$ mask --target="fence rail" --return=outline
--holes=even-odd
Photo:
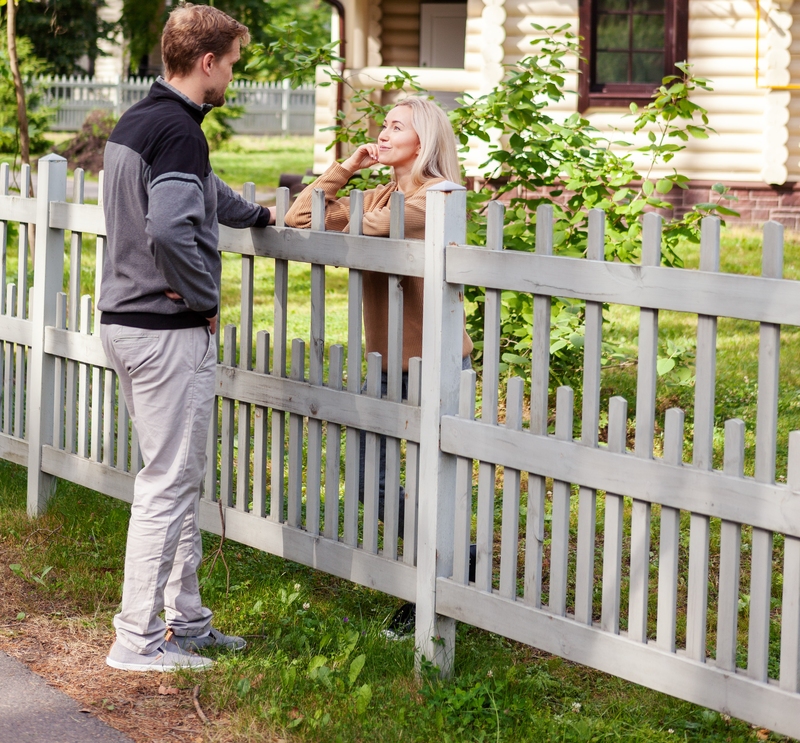
[[[293,89],[286,83],[260,83],[249,81],[235,81],[228,87],[227,104],[244,106],[243,116],[229,120],[233,128],[238,134],[268,135],[312,135],[314,127],[315,90],[313,86]],[[153,82],[154,78],[131,78],[114,82],[100,81],[90,77],[71,76],[39,77],[37,83],[43,94],[41,105],[56,109],[56,114],[50,128],[57,131],[78,131],[89,113],[95,110],[107,110],[118,116],[135,103],[144,98]]]
[[[416,650],[448,672],[454,660],[456,619],[788,735],[800,734],[800,431],[789,434],[787,482],[775,481],[781,325],[797,326],[797,283],[782,279],[782,227],[772,222],[765,227],[763,277],[731,277],[719,273],[719,221],[704,220],[699,272],[660,268],[661,219],[645,215],[642,267],[604,263],[604,216],[590,212],[587,259],[553,258],[553,215],[547,206],[538,210],[535,254],[502,250],[503,207],[491,205],[487,249],[466,245],[466,192],[428,190],[426,243],[359,235],[364,199],[356,192],[351,201],[351,234],[324,233],[322,193],[316,194],[312,231],[284,228],[288,192],[278,193],[278,227],[246,231],[221,230],[220,250],[241,256],[239,323],[224,328],[217,374],[217,410],[208,439],[209,467],[200,508],[201,527],[220,534],[222,510],[227,537],[417,603]],[[13,223],[37,221],[34,283],[7,283],[6,240],[2,242],[3,311],[0,315],[0,456],[28,466],[30,514],[42,511],[58,477],[128,501],[141,463],[136,437],[97,336],[96,287],[81,285],[82,244],[94,237],[94,263],[102,262],[105,226],[101,207],[80,204],[80,171],[73,203],[66,203],[66,161],[50,155],[39,162],[39,200],[8,196],[8,167],[0,169],[0,220],[4,239]],[[725,421],[723,464],[713,465],[717,317],[728,315],[757,323],[759,343],[754,477],[744,477],[744,420]],[[663,419],[663,446],[656,447],[656,366],[660,311],[665,307],[693,318],[697,329],[696,383],[691,440],[680,409],[669,409]],[[601,420],[601,353],[604,303],[630,305],[639,313],[635,427],[629,428],[627,399],[612,397]],[[549,397],[551,301],[555,295],[585,300],[584,360],[577,428],[573,388],[561,387]],[[502,408],[499,364],[502,292],[510,287],[533,294],[532,363],[530,379],[508,379]],[[364,269],[387,273],[389,308],[388,396],[380,397],[381,358],[369,353],[362,393],[361,284]],[[423,355],[408,365],[408,400],[401,396],[402,275],[425,276]],[[485,286],[484,368],[479,399],[474,371],[460,371],[463,284]],[[326,266],[339,266],[348,273],[347,345],[326,341]],[[308,337],[288,339],[289,262],[310,264]],[[269,331],[254,326],[255,274],[264,261],[274,266],[273,324]],[[387,437],[387,501],[402,481],[406,489],[405,521],[401,530],[395,501],[379,522],[377,478],[380,436]],[[359,502],[359,450],[362,430],[366,446],[363,508]],[[19,229],[20,267],[28,266],[27,230]],[[471,542],[477,545],[475,581],[468,580]],[[68,292],[62,293],[66,254],[70,266]],[[741,594],[749,595],[747,616],[739,608]],[[749,587],[741,565],[748,552]],[[403,212],[399,193],[391,210]]]

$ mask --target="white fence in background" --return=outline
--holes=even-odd
[[[312,135],[314,128],[315,91],[313,86],[293,89],[286,83],[260,83],[249,81],[235,81],[228,87],[227,103],[244,106],[244,114],[239,118],[229,121],[238,134],[267,135]],[[42,106],[56,108],[56,115],[51,126],[52,130],[78,131],[89,113],[99,109],[111,111],[118,117],[132,105],[146,96],[154,80],[150,78],[131,78],[114,83],[99,81],[89,77],[58,76],[38,78],[38,84],[43,94]]]
[[[552,213],[540,206],[535,254],[503,250],[503,209],[491,206],[487,249],[465,245],[466,192],[428,191],[426,241],[404,240],[399,219],[389,239],[361,236],[363,197],[353,195],[350,234],[324,232],[324,200],[314,200],[314,231],[283,228],[288,192],[278,195],[279,227],[245,231],[221,230],[220,250],[241,256],[241,324],[226,327],[217,375],[219,415],[209,437],[209,471],[201,504],[201,526],[229,538],[417,603],[416,649],[448,672],[454,663],[456,619],[790,736],[800,735],[800,432],[789,434],[788,483],[775,482],[781,325],[800,326],[798,282],[782,280],[782,227],[772,222],[765,227],[763,276],[751,277],[719,273],[719,221],[704,220],[699,272],[660,267],[660,217],[646,215],[642,265],[604,263],[604,216],[590,212],[587,259],[552,256]],[[101,207],[67,202],[66,161],[51,155],[39,161],[39,200],[8,196],[6,165],[0,173],[2,268],[0,456],[28,467],[29,513],[40,513],[59,477],[129,501],[141,460],[131,426],[100,343],[92,307],[98,289],[80,285],[82,236],[96,236],[96,262],[103,260],[105,224]],[[717,317],[750,321],[758,326],[758,402],[755,429],[755,478],[743,477],[744,421],[727,421],[723,468],[712,467]],[[660,310],[687,314],[698,326],[692,462],[684,461],[683,411],[670,409],[664,418],[663,457],[654,451],[656,362]],[[633,306],[639,310],[635,443],[629,452],[627,401],[613,397],[607,414],[607,440],[601,443],[601,348],[603,303]],[[579,439],[574,436],[573,389],[560,387],[553,407],[548,396],[551,297],[585,300],[586,332]],[[498,404],[501,295],[505,289],[531,293],[534,303],[530,396],[522,379],[508,380],[503,411]],[[389,287],[389,397],[380,399],[380,356],[367,358],[366,393],[361,394],[361,271],[385,272]],[[476,418],[475,372],[460,370],[463,284],[486,286],[484,365],[480,417]],[[403,312],[399,276],[425,276],[423,358],[409,365],[409,401],[400,400],[399,385]],[[6,287],[6,239],[8,224],[37,223],[33,289],[29,295],[26,279]],[[349,273],[348,347],[326,344],[326,266],[344,267]],[[311,264],[309,336],[288,342],[287,327],[289,262]],[[378,436],[387,436],[387,482],[404,480],[408,499],[402,543],[394,510],[377,521]],[[254,273],[260,261],[274,262],[274,325],[270,330],[253,328]],[[360,430],[368,432],[364,509],[358,501],[358,451]],[[469,542],[477,542],[476,581],[468,581]],[[28,265],[27,229],[18,230],[21,266]],[[750,585],[741,578],[740,556],[750,554]],[[62,293],[66,255],[71,266],[68,293]],[[741,593],[749,595],[748,616],[738,608]],[[394,195],[393,214],[402,213],[402,195]]]

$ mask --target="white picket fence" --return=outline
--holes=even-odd
[[[231,119],[232,128],[239,134],[266,135],[312,135],[314,130],[315,90],[313,86],[292,89],[286,80],[282,83],[264,83],[242,80],[231,83],[228,90],[227,103],[245,106],[241,118]],[[37,84],[43,95],[41,105],[57,109],[50,129],[57,131],[78,131],[90,112],[100,109],[110,111],[118,116],[146,95],[155,79],[134,77],[116,82],[99,81],[91,77],[75,76],[38,77]]]
[[[765,227],[763,277],[719,273],[719,221],[704,220],[699,272],[660,267],[660,217],[646,215],[642,265],[604,263],[604,216],[591,211],[587,259],[552,256],[552,213],[539,207],[535,254],[503,250],[503,210],[495,203],[490,214],[487,249],[465,245],[466,192],[429,190],[426,241],[404,240],[402,221],[396,218],[390,239],[361,235],[362,197],[353,195],[350,234],[324,232],[324,200],[316,194],[312,231],[282,227],[289,193],[278,195],[279,226],[258,230],[221,230],[220,250],[241,256],[241,322],[224,330],[224,355],[217,372],[219,416],[209,436],[209,471],[201,506],[201,526],[228,538],[417,603],[416,650],[449,673],[455,652],[456,619],[787,735],[800,735],[800,432],[790,433],[787,484],[775,479],[781,325],[800,326],[800,293],[797,282],[782,279],[782,228],[774,222]],[[34,278],[30,299],[25,279],[3,290],[0,456],[27,466],[29,513],[41,512],[59,477],[129,501],[140,460],[137,444],[99,340],[91,293],[79,300],[81,236],[96,235],[96,261],[103,259],[105,225],[101,207],[82,204],[80,173],[73,203],[67,203],[66,162],[52,154],[39,162],[39,200],[8,196],[8,167],[0,170],[1,282],[5,284],[7,222],[37,223]],[[754,477],[743,477],[745,422],[727,421],[723,468],[712,468],[717,318],[749,320],[760,326]],[[654,454],[656,358],[660,310],[689,314],[698,321],[692,462],[684,462],[683,411],[666,411],[662,457]],[[600,442],[600,353],[603,303],[639,307],[639,349],[634,448],[627,450],[627,401],[616,396],[609,401],[607,441]],[[573,390],[560,387],[553,410],[548,399],[550,309],[552,296],[586,301],[586,331],[580,438],[573,435]],[[518,377],[507,382],[505,411],[499,408],[500,297],[503,290],[529,292],[534,300],[531,395]],[[385,272],[389,286],[389,396],[379,398],[380,357],[369,354],[365,394],[361,394],[361,271]],[[460,369],[463,285],[486,287],[484,366],[480,418],[476,418],[475,373]],[[409,401],[399,395],[402,324],[401,276],[425,277],[423,356],[409,364]],[[326,266],[344,267],[349,273],[348,349],[326,343]],[[287,338],[289,262],[311,263],[310,332],[306,340]],[[404,477],[407,498],[404,534],[398,535],[396,510],[388,509],[383,525],[377,514],[377,449],[380,435],[387,436],[387,493]],[[274,324],[270,331],[253,327],[254,273],[259,261],[274,262]],[[367,430],[366,494],[363,510],[357,499],[360,430]],[[468,581],[469,542],[477,542],[476,581]],[[741,580],[740,557],[750,552],[750,585]],[[69,291],[62,294],[65,254],[71,263]],[[749,617],[739,610],[740,593],[749,595]],[[394,195],[393,214],[402,214],[402,195]],[[27,231],[18,231],[25,266]],[[709,585],[717,587],[716,604],[709,607]],[[688,543],[688,564],[678,553]]]

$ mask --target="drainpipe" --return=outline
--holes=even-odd
[[[323,0],[328,4],[334,8],[337,12],[339,20],[339,56],[346,60],[346,52],[345,9],[343,3],[339,0]],[[336,121],[337,127],[343,123],[341,118],[339,112],[343,111],[344,99],[344,93],[342,81],[337,81],[337,112]],[[342,157],[342,143],[337,141],[335,144],[335,157],[337,161]],[[342,63],[346,67],[346,61]]]

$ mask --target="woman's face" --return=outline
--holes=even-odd
[[[398,106],[388,112],[378,138],[378,160],[381,164],[397,168],[409,167],[416,159],[420,150],[420,143],[419,138],[412,125],[412,109],[408,106]]]

